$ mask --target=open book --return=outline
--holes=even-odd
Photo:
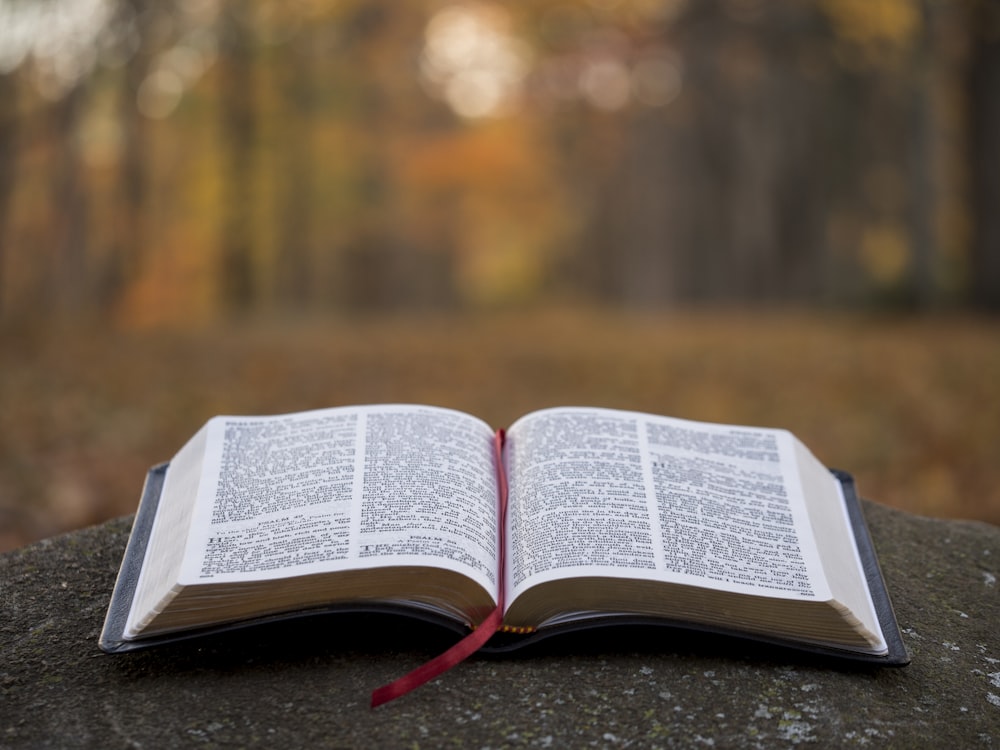
[[[827,470],[790,432],[713,424],[600,408],[554,408],[527,414],[503,433],[465,413],[419,405],[377,405],[326,409],[279,416],[212,418],[169,463],[151,470],[101,638],[101,648],[114,653],[264,619],[329,609],[398,611],[472,630],[500,607],[499,633],[486,645],[504,649],[563,630],[614,623],[658,622],[730,633],[885,664],[906,664],[907,658],[850,477]]]

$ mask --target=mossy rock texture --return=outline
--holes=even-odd
[[[660,629],[606,630],[554,639],[513,657],[474,657],[419,690],[372,711],[368,705],[370,690],[410,670],[448,645],[449,636],[410,621],[371,616],[313,617],[116,656],[101,653],[96,644],[130,527],[129,517],[53,538],[0,556],[0,748],[337,747],[768,747],[812,744],[824,747],[996,747],[1000,736],[1000,528],[982,523],[927,519],[865,501],[865,511],[912,662],[904,669],[859,667],[740,641]]]

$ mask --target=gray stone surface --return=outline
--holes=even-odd
[[[368,708],[369,690],[409,670],[447,644],[442,635],[415,625],[364,618],[316,618],[124,655],[108,656],[97,651],[97,639],[129,529],[129,518],[59,537],[0,556],[0,747],[345,747],[369,745],[388,747],[619,747],[770,747],[812,743],[826,747],[986,747],[1000,745],[1000,527],[924,519],[866,502],[865,509],[913,664],[903,669],[863,669],[729,640],[686,635],[664,630],[569,637],[515,658],[474,658],[412,694],[373,711]]]

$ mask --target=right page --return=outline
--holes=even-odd
[[[581,581],[577,593],[587,609],[598,600],[604,579],[618,579],[608,592],[612,600],[599,609],[658,613],[667,605],[649,601],[652,588],[642,582],[663,582],[686,609],[678,615],[712,620],[708,606],[760,596],[786,613],[793,602],[827,603],[836,599],[823,562],[858,564],[851,536],[843,523],[821,554],[804,488],[800,443],[787,431],[694,422],[632,412],[591,408],[558,408],[528,414],[510,428],[507,435],[508,506],[506,572],[508,606],[515,611],[540,608],[522,603],[533,598],[557,601],[574,595],[573,581]],[[836,479],[809,463],[809,481],[823,486],[822,500],[836,499]],[[865,631],[877,630],[877,621],[867,612],[846,615]],[[748,611],[747,616],[752,628],[762,629],[768,613]],[[551,621],[588,616],[586,610],[547,615]],[[719,598],[691,596],[698,590],[738,595]],[[843,519],[843,509],[835,507],[823,520]],[[860,574],[837,578],[854,584],[863,579]],[[875,649],[878,636],[869,632],[866,639]],[[815,639],[824,640],[823,625],[817,625]],[[630,591],[640,600],[628,608]]]

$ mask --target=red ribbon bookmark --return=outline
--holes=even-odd
[[[443,653],[394,681],[378,688],[372,692],[370,707],[374,708],[402,696],[443,673],[467,658],[474,653],[495,633],[502,621],[502,611],[498,606],[479,627]]]
[[[505,437],[504,430],[497,430],[495,438],[495,448],[499,497],[500,539],[498,583],[498,605],[477,628],[443,653],[394,681],[374,690],[371,696],[371,707],[375,708],[404,695],[445,672],[478,651],[500,627],[502,623],[504,606],[504,535],[507,498],[507,482],[502,460],[502,453]]]

